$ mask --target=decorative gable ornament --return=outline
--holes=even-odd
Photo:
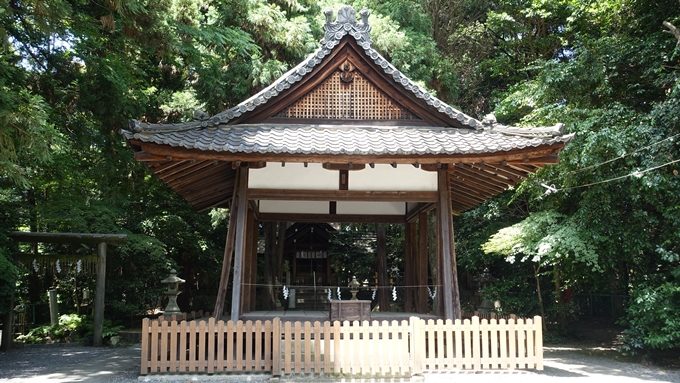
[[[357,22],[355,9],[350,6],[344,4],[338,12],[337,21],[332,21],[333,13],[332,9],[328,9],[324,10],[326,21],[324,28],[325,32],[324,41],[340,40],[345,35],[349,33],[353,35],[357,41],[362,41],[371,44],[370,35],[371,28],[368,22],[368,18],[371,13],[366,9],[362,9],[359,13],[361,17],[361,22]]]

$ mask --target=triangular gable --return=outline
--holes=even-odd
[[[371,82],[366,74],[361,71],[349,60],[345,60],[335,71],[314,88],[272,117],[280,120],[291,119],[348,120],[395,121],[423,121],[420,117],[416,116],[411,110],[397,101]]]
[[[392,121],[401,124],[405,120],[418,125],[447,126],[475,129],[481,128],[481,122],[448,105],[421,88],[403,74],[371,47],[367,10],[360,11],[361,21],[357,21],[354,9],[345,5],[339,11],[336,21],[332,21],[332,11],[326,10],[325,35],[319,48],[305,60],[264,89],[240,104],[208,119],[208,125],[224,123],[233,124],[275,122],[284,119],[292,120],[343,121]],[[344,76],[351,81],[343,88],[341,83]],[[324,107],[330,109],[323,114]],[[328,101],[332,105],[323,105]]]

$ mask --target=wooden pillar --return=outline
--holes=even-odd
[[[247,205],[248,168],[241,168],[237,179],[236,186],[238,189],[237,194],[238,208],[236,216],[235,229],[235,252],[234,261],[233,280],[232,297],[231,314],[230,319],[234,321],[238,320],[240,315],[242,282],[243,274],[243,265],[245,253],[246,237]]]
[[[427,213],[420,213],[418,217],[418,245],[416,261],[416,283],[419,287],[416,291],[415,301],[416,311],[419,313],[425,313],[428,311],[427,307],[428,291],[427,293],[428,276],[429,261],[428,250],[428,224]]]
[[[258,270],[258,240],[259,238],[258,223],[255,216],[255,210],[251,209],[252,218],[250,219],[251,225],[251,229],[252,234],[251,238],[252,240],[250,249],[251,249],[250,289],[250,301],[249,310],[251,311],[256,309],[257,294]]]
[[[451,192],[449,182],[447,169],[438,170],[438,209],[437,209],[439,228],[438,233],[441,252],[441,266],[440,273],[442,277],[443,291],[442,297],[444,301],[444,315],[445,319],[460,319],[460,306],[454,245],[453,238],[453,229],[451,203]]]
[[[251,304],[253,277],[252,279],[253,257],[253,238],[254,234],[253,229],[254,214],[251,208],[248,207],[246,226],[246,238],[243,269],[243,278],[242,285],[243,283],[241,305],[241,313],[245,313],[251,311]]]
[[[10,299],[10,303],[7,312],[4,317],[3,321],[2,334],[2,339],[0,343],[0,351],[8,351],[12,348],[14,332],[14,308],[15,298],[13,293]]]
[[[406,312],[414,312],[415,310],[414,300],[417,283],[416,278],[417,270],[416,253],[417,249],[416,236],[416,227],[414,223],[406,223],[405,228],[405,236],[404,272],[404,276],[406,288],[405,291],[405,306],[404,308]]]
[[[261,289],[261,293],[266,292],[267,299],[266,300],[266,308],[272,310],[275,308],[275,296],[273,284],[274,284],[275,266],[274,256],[275,240],[275,225],[271,222],[263,222],[264,236],[264,263],[263,278],[264,282],[267,286],[266,289]]]
[[[386,273],[387,269],[386,258],[386,247],[385,228],[384,224],[376,224],[377,248],[377,256],[376,258],[377,262],[376,266],[378,278],[378,285],[379,287],[377,292],[378,298],[378,303],[380,307],[380,311],[384,312],[388,311],[389,305],[389,298],[388,296],[389,292],[387,286],[387,278]]]
[[[216,300],[213,312],[213,316],[218,320],[222,317],[224,310],[224,305],[226,297],[233,256],[235,234],[236,212],[238,208],[237,197],[236,198],[237,193],[240,168],[237,168],[235,175],[235,183],[232,194],[227,232],[220,279]]]
[[[437,294],[433,303],[434,305],[434,310],[436,315],[440,316],[444,315],[444,288],[442,270],[442,254],[441,227],[441,223],[439,217],[439,205],[434,214],[434,239],[436,242],[434,269],[434,275],[436,276]]]
[[[93,342],[94,346],[101,346],[102,344],[103,325],[104,319],[105,291],[106,267],[106,263],[107,245],[105,241],[98,244],[98,252],[95,299],[94,316],[94,321],[93,334],[94,332]]]
[[[276,276],[281,284],[285,283],[285,275],[283,275],[283,268],[285,241],[286,234],[287,224],[286,222],[278,222],[278,229],[276,251]]]
[[[50,317],[50,322],[51,326],[56,326],[59,321],[59,309],[58,304],[57,293],[56,289],[52,288],[47,291]]]

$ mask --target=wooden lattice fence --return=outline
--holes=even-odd
[[[143,319],[141,374],[254,372],[271,373],[276,376],[297,374],[371,376],[406,376],[434,371],[440,372],[466,370],[509,369],[543,369],[542,334],[541,316],[530,319],[481,319],[475,317],[461,321],[425,320],[414,317],[407,321],[339,322],[282,322],[277,317],[271,321],[217,321],[213,318],[197,321],[164,321]]]

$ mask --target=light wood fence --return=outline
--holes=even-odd
[[[141,374],[253,372],[270,373],[276,376],[299,374],[369,376],[410,376],[419,373],[467,370],[543,368],[542,333],[541,316],[530,319],[466,319],[462,321],[424,320],[414,317],[407,321],[339,322],[282,322],[277,317],[271,321],[215,321],[214,317],[205,321],[164,321],[144,319],[142,326]]]

